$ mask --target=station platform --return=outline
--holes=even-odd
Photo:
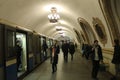
[[[91,60],[87,60],[81,56],[82,55],[78,52],[75,52],[73,61],[71,61],[71,57],[69,53],[68,60],[68,62],[64,62],[63,55],[62,51],[59,55],[59,59],[57,67],[58,68],[56,72],[54,73],[52,73],[52,66],[50,62],[50,59],[47,60],[43,63],[37,68],[23,79],[24,80],[94,80],[91,77],[91,68],[92,70]],[[110,72],[99,72],[98,75],[98,79],[101,80],[111,80],[109,79],[113,76],[108,73]]]

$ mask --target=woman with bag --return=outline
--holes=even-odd
[[[52,73],[56,72],[57,70],[58,59],[58,55],[60,51],[60,49],[57,41],[56,40],[55,44],[52,49]]]

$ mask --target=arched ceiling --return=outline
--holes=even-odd
[[[70,0],[0,0],[0,19],[4,20],[11,23],[15,24],[19,26],[25,27],[25,28],[33,30],[41,34],[43,34],[50,37],[56,37],[60,36],[59,32],[55,30],[55,26],[62,26],[65,34],[65,36],[67,36],[75,40],[76,40],[75,33],[73,29],[74,28],[79,31],[81,30],[81,28],[77,20],[78,16],[79,17],[86,19],[91,26],[92,26],[92,17],[98,17],[102,20],[105,21],[101,10],[99,4],[98,0],[74,0],[76,1]],[[60,19],[58,23],[53,23],[55,24],[50,23],[47,16],[50,14],[50,8],[52,7],[56,7],[58,11],[59,16],[60,14]],[[106,25],[105,22],[104,24]]]

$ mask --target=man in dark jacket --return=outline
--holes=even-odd
[[[62,49],[64,57],[64,59],[67,63],[68,59],[68,53],[69,45],[66,40],[62,45]]]
[[[95,40],[94,43],[92,50],[91,57],[93,66],[92,69],[92,78],[95,80],[97,80],[97,76],[99,69],[99,62],[102,61],[103,62],[102,50],[101,49],[100,45],[99,45],[97,40]]]
[[[75,46],[73,42],[70,42],[69,48],[69,52],[71,55],[71,60],[73,60],[73,56],[75,51]]]
[[[116,71],[115,78],[114,76],[112,80],[116,80],[118,77],[120,70],[120,48],[119,41],[120,40],[116,39],[114,41],[115,46],[114,44],[114,52],[113,56],[112,63],[115,64],[115,73]]]

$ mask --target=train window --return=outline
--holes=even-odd
[[[41,36],[41,48],[43,43],[43,38]]]
[[[10,58],[15,56],[16,55],[15,52],[15,33],[13,31],[7,30],[7,51],[6,58]]]
[[[32,35],[30,35],[29,38],[29,44],[28,49],[29,47],[29,53],[32,53],[32,43],[33,45],[32,41],[33,43],[32,39]]]
[[[50,42],[48,38],[47,43],[47,44],[50,49]]]

